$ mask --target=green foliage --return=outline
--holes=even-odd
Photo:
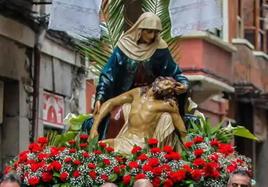
[[[231,126],[233,133],[235,136],[238,136],[250,139],[257,141],[258,141],[258,138],[247,129],[243,126],[239,126],[233,127]]]
[[[56,134],[58,135],[53,134],[53,138],[49,139],[49,145],[56,146],[64,146],[68,145],[68,141],[74,139],[78,138],[77,137],[81,132],[82,125],[85,120],[87,119],[92,115],[82,114],[80,115],[73,115],[68,118],[65,122],[67,125],[68,129],[65,133],[61,134]]]
[[[89,141],[88,150],[88,152],[92,152],[92,151],[97,149],[98,147],[98,141],[99,137],[98,136],[94,138]]]
[[[207,119],[200,117],[197,118],[200,120],[196,121],[190,120],[190,126],[188,130],[189,135],[191,136],[200,135],[207,138],[211,139],[215,138],[221,141],[222,142],[228,143],[232,140],[234,136],[238,136],[246,138],[257,141],[258,140],[256,136],[243,126],[238,126],[234,127],[230,124],[226,127],[223,126],[223,122],[221,122],[215,125],[212,125],[210,121]]]
[[[119,39],[123,32],[124,24],[124,0],[108,0],[107,3],[103,4],[101,11],[102,15],[104,15],[105,22],[101,24],[101,28],[102,32],[100,39],[86,38],[82,41],[77,44],[79,50],[93,63],[94,67],[98,70],[97,74],[107,62]],[[171,38],[170,31],[171,26],[169,14],[168,10],[169,0],[142,0],[141,5],[144,12],[152,12],[158,15],[162,21],[162,25],[163,29],[161,33],[162,37],[168,44],[172,54],[175,58],[176,43],[177,39],[175,38]]]

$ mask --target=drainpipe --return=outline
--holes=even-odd
[[[42,27],[41,27],[39,31],[36,33],[35,40],[35,44],[33,49],[34,59],[34,69],[33,88],[33,100],[32,117],[33,121],[32,122],[31,134],[30,141],[33,142],[36,138],[39,126],[39,98],[40,78],[40,64],[41,52],[42,42],[43,42],[46,31],[46,29]]]

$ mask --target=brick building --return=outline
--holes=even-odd
[[[29,142],[42,135],[48,130],[55,130],[59,131],[64,128],[63,121],[64,116],[70,112],[79,113],[85,113],[85,94],[85,74],[83,66],[84,61],[81,57],[79,52],[75,49],[69,36],[64,33],[51,31],[47,32],[46,27],[47,21],[46,21],[48,5],[40,3],[34,4],[34,1],[16,0],[0,1],[0,103],[0,171],[2,170],[4,163],[13,158],[20,152],[28,148]]]
[[[215,122],[223,120],[231,120],[241,125],[245,125],[250,130],[255,133],[261,142],[254,142],[240,138],[235,138],[235,143],[239,152],[248,156],[253,159],[258,186],[266,186],[268,182],[266,175],[268,171],[268,149],[267,145],[268,107],[268,13],[268,0],[224,0],[222,3],[222,12],[224,23],[222,29],[218,30],[212,30],[208,32],[198,32],[183,37],[180,43],[180,57],[179,64],[192,82],[192,97],[199,105],[201,110]]]

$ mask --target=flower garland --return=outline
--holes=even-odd
[[[225,143],[215,138],[211,138],[189,134],[187,141],[183,144],[183,149],[180,153],[173,151],[173,147],[167,146],[161,148],[157,147],[158,139],[147,139],[148,146],[143,149],[138,146],[134,146],[130,155],[123,156],[118,153],[111,147],[101,142],[92,147],[88,142],[88,134],[80,134],[77,138],[68,141],[65,146],[56,147],[52,146],[48,146],[48,139],[45,137],[38,138],[37,142],[30,144],[27,150],[20,153],[5,170],[5,174],[14,170],[19,176],[24,184],[28,186],[47,186],[56,184],[64,186],[80,186],[99,186],[107,182],[112,182],[122,186],[132,186],[136,180],[145,178],[150,180],[154,186],[162,186],[166,187],[175,186],[199,186],[207,187],[226,186],[229,174],[240,167],[251,172],[251,160],[244,156],[238,154],[232,144]]]

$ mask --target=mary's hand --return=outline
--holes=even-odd
[[[99,101],[96,101],[93,113],[94,116],[98,114],[100,110],[101,104],[102,103],[98,100]]]
[[[177,82],[175,87],[174,88],[175,91],[177,95],[184,93],[187,91],[187,87],[181,83]]]

